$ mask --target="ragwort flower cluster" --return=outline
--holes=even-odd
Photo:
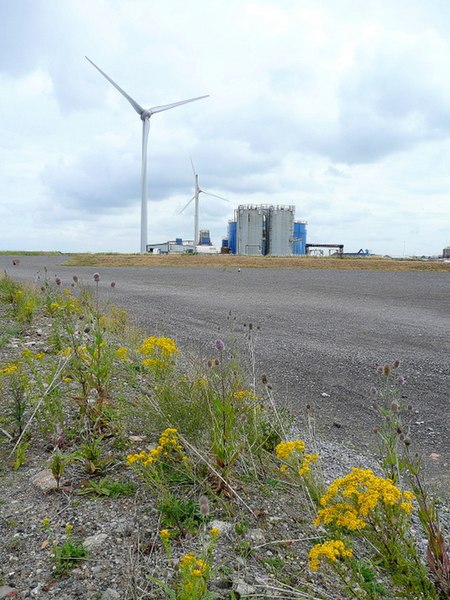
[[[204,597],[207,590],[207,583],[210,573],[210,565],[202,559],[197,557],[194,553],[190,552],[182,557],[179,562],[180,579],[179,588],[179,594],[176,596],[182,600],[199,600]]]
[[[178,439],[178,431],[174,428],[168,428],[160,435],[158,446],[148,452],[143,451],[137,454],[131,454],[127,456],[126,464],[129,466],[135,465],[136,463],[142,466],[147,467],[153,466],[161,457],[172,458],[176,457],[183,462],[187,461],[188,458],[184,452],[183,448]]]
[[[179,352],[179,350],[174,340],[166,337],[159,337],[151,336],[143,341],[141,345],[138,349],[138,353],[145,357],[141,361],[141,365],[151,368],[161,369],[168,366],[172,357]]]
[[[353,551],[345,546],[344,542],[340,540],[329,540],[320,544],[316,544],[309,552],[308,560],[309,568],[313,571],[318,571],[321,562],[325,559],[332,562],[335,562],[339,559],[351,558],[353,555]]]
[[[326,525],[331,524],[353,531],[364,529],[368,524],[369,520],[379,511],[395,510],[400,515],[409,515],[413,509],[412,502],[414,495],[410,492],[403,492],[390,480],[375,476],[370,469],[366,470],[354,468],[349,474],[342,478],[336,479],[329,487],[325,495],[321,498],[320,503],[323,508],[318,513],[314,522],[316,526],[322,524]]]
[[[301,440],[297,440],[293,441],[288,441],[280,442],[275,448],[275,452],[277,457],[285,462],[280,466],[280,470],[284,472],[288,470],[290,466],[295,469],[298,475],[303,476],[307,475],[311,470],[311,464],[318,460],[319,457],[317,453],[312,454],[304,452],[305,450],[305,443]]]

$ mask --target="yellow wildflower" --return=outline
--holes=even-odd
[[[243,400],[247,399],[252,400],[259,400],[259,397],[256,395],[250,390],[238,390],[233,393],[233,398],[239,400]]]
[[[182,567],[195,563],[195,556],[192,552],[190,553],[189,553],[180,558],[179,564]]]
[[[216,537],[220,535],[221,530],[219,528],[215,527],[213,527],[212,529],[211,527],[210,534],[211,536]]]
[[[162,529],[159,534],[162,540],[168,540],[171,538],[171,534],[169,530],[165,529]]]
[[[18,369],[18,365],[13,363],[9,363],[4,366],[4,367],[0,369],[0,375],[7,376],[11,375],[17,371]]]
[[[312,454],[306,453],[304,455],[304,459],[298,471],[299,476],[303,476],[305,475],[311,471],[311,469],[310,465],[314,462],[318,460],[319,456],[317,453]]]
[[[170,338],[164,337],[159,337],[151,336],[144,341],[138,350],[139,353],[145,355],[152,355],[156,353],[161,354],[164,358],[168,358],[179,351],[174,340]]]
[[[147,367],[149,368],[162,369],[166,367],[166,363],[161,359],[157,358],[149,358],[147,359],[143,359],[141,362],[142,365]]]
[[[120,360],[125,360],[128,356],[128,348],[124,347],[119,347],[115,352],[115,357]]]
[[[391,480],[378,477],[370,470],[366,470],[354,468],[349,474],[344,477],[336,479],[329,487],[325,495],[321,498],[320,503],[323,508],[319,510],[315,522],[316,526],[321,523],[328,524],[332,523],[352,530],[363,529],[366,525],[366,518],[373,512],[383,507],[397,507],[404,513],[409,514],[413,508],[411,502],[415,496],[409,492],[403,492],[393,484]]]
[[[309,561],[309,568],[313,571],[317,571],[320,565],[321,559],[324,558],[334,562],[339,558],[349,558],[353,556],[352,550],[346,548],[344,543],[340,540],[330,540],[321,544],[317,544],[310,550],[308,559]]]
[[[305,450],[305,443],[301,440],[297,440],[293,441],[289,441],[281,442],[276,446],[275,451],[277,457],[285,460],[289,458],[292,453],[297,451],[302,452]]]

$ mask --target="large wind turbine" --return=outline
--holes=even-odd
[[[208,192],[204,190],[199,187],[199,177],[195,170],[194,163],[193,165],[192,157],[190,157],[193,172],[195,180],[195,192],[193,196],[187,203],[179,212],[180,215],[195,199],[194,210],[194,252],[196,246],[199,242],[199,197],[200,193],[214,197],[224,200],[228,203],[227,199],[215,194]]]
[[[150,119],[152,115],[161,112],[198,100],[208,97],[208,95],[193,98],[165,105],[145,109],[141,106],[122,89],[105,73],[86,56],[86,58],[116,89],[124,96],[139,115],[143,123],[142,136],[142,157],[141,180],[141,229],[140,252],[146,253],[148,224],[147,211],[147,153],[148,139],[150,127]]]

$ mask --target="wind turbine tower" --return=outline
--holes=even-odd
[[[194,251],[197,244],[199,244],[199,197],[200,193],[221,199],[229,202],[227,199],[215,194],[206,191],[200,188],[199,183],[199,177],[195,170],[195,168],[191,157],[190,159],[195,180],[195,192],[193,196],[187,203],[179,212],[180,215],[194,200]]]
[[[141,228],[140,253],[146,253],[148,227],[147,204],[147,155],[148,139],[150,127],[150,119],[152,115],[161,112],[198,100],[208,97],[208,95],[197,97],[147,109],[142,107],[121,88],[104,72],[86,56],[86,58],[116,89],[124,96],[139,115],[143,123],[142,134],[142,156],[141,179]]]

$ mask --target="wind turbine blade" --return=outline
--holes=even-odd
[[[199,191],[202,192],[207,195],[221,199],[227,202],[231,202],[229,200],[221,196],[202,190]]]
[[[194,195],[188,202],[178,213],[179,214],[181,214],[191,203],[195,198],[196,196]]]
[[[192,158],[191,154],[190,156],[190,160],[194,176],[196,175],[194,164]]]
[[[173,103],[165,105],[153,107],[149,109],[149,113],[153,114],[171,109],[175,107],[205,98],[209,97],[209,95],[205,95],[198,97],[189,99]]]
[[[85,57],[104,77],[124,96],[129,102],[139,115],[140,115],[144,112],[144,108],[142,107],[132,98],[105,73],[86,56]]]

